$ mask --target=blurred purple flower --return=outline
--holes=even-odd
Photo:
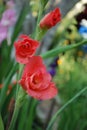
[[[50,73],[52,77],[55,76],[56,72],[57,71],[53,68],[51,68],[48,72]]]
[[[58,63],[54,62],[50,64],[51,65],[49,66],[54,68],[58,65],[56,64]]]
[[[16,21],[16,11],[13,9],[7,9],[3,14],[2,16],[1,23],[3,26],[9,26],[7,27],[14,25]]]
[[[50,67],[54,68],[57,67],[57,61],[59,58],[58,56],[57,59],[56,57],[50,65]]]
[[[15,5],[14,1],[12,0],[9,1],[8,0],[6,4],[8,8],[13,8]]]
[[[2,41],[6,39],[7,37],[8,27],[3,26],[0,22],[0,43],[1,45]]]

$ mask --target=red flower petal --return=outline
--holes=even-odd
[[[30,72],[28,73],[32,74],[35,73],[38,69],[42,69],[46,71],[46,69],[45,65],[44,65],[41,57],[39,56],[32,56],[34,57],[30,58],[28,64],[25,65],[27,66],[25,66],[23,74]]]
[[[33,91],[30,89],[27,90],[27,93],[33,97],[40,100],[47,100],[52,98],[56,96],[58,92],[56,87],[55,87],[54,83],[50,82],[52,83],[50,83],[48,88],[42,91]]]

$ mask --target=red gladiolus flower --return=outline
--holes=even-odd
[[[30,58],[28,65],[27,63],[26,65],[24,69],[24,70],[21,80],[19,82],[23,88],[28,94],[37,99],[44,100],[53,98],[57,93],[57,88],[56,88],[54,83],[52,82],[51,81],[51,76],[46,70],[46,69],[45,65],[44,65],[41,57],[39,56],[32,56],[34,57]]]
[[[22,63],[20,64],[24,64],[28,63],[29,59],[29,58],[33,56],[39,44],[39,42],[35,40],[32,39],[26,35],[22,35],[20,36],[18,41],[14,43],[16,54],[16,58],[17,62]]]
[[[40,28],[45,29],[49,29],[54,26],[61,20],[61,15],[60,10],[61,9],[57,8],[55,9],[49,13],[45,15],[45,16],[40,22]]]

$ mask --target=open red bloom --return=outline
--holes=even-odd
[[[44,16],[44,17],[40,22],[40,28],[45,29],[49,29],[54,26],[61,20],[61,15],[60,10],[61,9],[57,8],[55,9],[49,13]]]
[[[35,40],[32,39],[26,35],[22,35],[20,36],[18,41],[14,43],[16,54],[16,58],[17,62],[24,64],[28,63],[29,59],[29,58],[33,56],[39,44],[39,42]]]
[[[44,100],[53,98],[57,93],[57,88],[56,88],[54,83],[52,82],[51,81],[51,75],[46,71],[46,67],[45,66],[43,63],[42,58],[39,56],[32,56],[34,57],[30,58],[28,65],[27,63],[26,65],[24,69],[24,70],[21,80],[18,82],[22,85],[23,89],[25,89],[28,94],[37,99]]]

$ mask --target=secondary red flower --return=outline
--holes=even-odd
[[[49,13],[45,15],[41,21],[40,22],[40,28],[45,29],[49,29],[54,26],[61,20],[61,15],[60,10],[61,9],[57,8],[55,9]]]
[[[26,35],[21,35],[18,40],[19,41],[17,41],[14,43],[16,55],[16,58],[17,62],[24,64],[28,63],[29,59],[29,58],[33,56],[39,44],[39,42],[37,41],[32,39]]]
[[[41,57],[39,56],[32,56],[34,57],[30,58],[28,65],[27,63],[26,65],[24,69],[24,70],[21,80],[18,82],[22,85],[23,89],[25,89],[28,94],[37,99],[44,100],[53,98],[57,93],[57,88],[56,88],[54,83],[52,82],[51,81],[51,76],[46,70],[46,68]]]

